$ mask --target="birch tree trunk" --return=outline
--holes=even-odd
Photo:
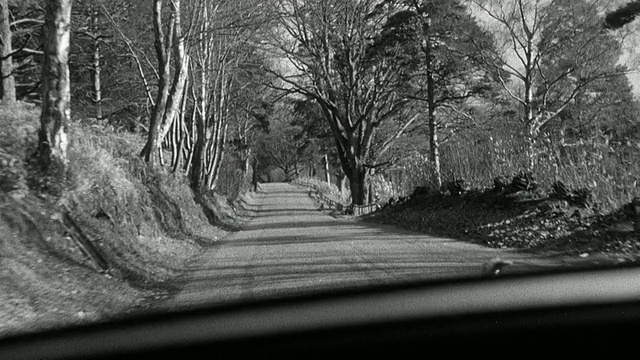
[[[224,124],[224,126],[221,132],[220,137],[216,144],[214,156],[215,156],[214,162],[212,168],[211,178],[209,186],[209,189],[213,190],[216,186],[219,177],[220,171],[221,166],[224,158],[224,144],[226,140],[226,136],[228,128],[228,124]]]
[[[0,55],[2,82],[2,92],[1,97],[5,103],[12,103],[16,101],[15,79],[13,75],[13,59],[11,55],[13,51],[12,46],[12,33],[10,27],[10,21],[8,5],[8,0],[0,0],[0,43],[1,48]]]
[[[191,161],[190,182],[191,188],[195,191],[200,190],[204,161],[205,135],[205,125],[203,116],[199,116],[195,123],[196,127],[196,139],[193,146]]]
[[[96,106],[96,118],[100,121],[103,117],[102,100],[101,77],[101,68],[100,49],[100,45],[98,41],[96,41],[94,49],[93,60],[93,72],[94,98],[93,100]]]
[[[329,171],[329,166],[328,155],[326,154],[324,154],[323,158],[324,164],[325,176],[325,180],[327,184],[331,184],[331,179]]]
[[[102,97],[101,74],[102,70],[100,40],[98,36],[97,36],[99,29],[98,29],[99,13],[96,9],[91,9],[92,13],[91,14],[92,32],[94,35],[93,39],[94,41],[93,62],[92,66],[93,74],[93,78],[94,96],[93,101],[96,106],[96,118],[100,121],[103,117],[103,110],[102,105],[103,101]]]
[[[433,168],[433,180],[438,189],[442,186],[442,179],[438,135],[438,130],[436,120],[435,97],[435,87],[433,63],[433,56],[432,52],[433,46],[431,36],[431,19],[429,16],[424,23],[426,36],[424,52],[425,50],[426,64],[427,86],[428,123],[430,147],[430,157]]]
[[[174,49],[174,56],[176,60],[176,65],[177,73],[175,74],[173,83],[170,91],[168,97],[167,107],[163,119],[159,136],[159,143],[161,143],[171,127],[171,126],[178,114],[184,93],[188,72],[188,61],[185,49],[185,41],[182,30],[181,19],[181,0],[172,0],[171,4],[174,16],[174,26],[173,41],[176,45]]]
[[[49,0],[47,3],[44,30],[44,63],[42,69],[42,98],[41,125],[39,135],[39,152],[41,167],[47,172],[52,175],[64,176],[68,162],[67,155],[68,139],[67,132],[70,119],[70,80],[68,62],[70,39],[70,28],[72,0]]]
[[[170,141],[170,145],[172,152],[172,161],[171,165],[173,174],[179,168],[181,160],[184,158],[184,144],[188,135],[186,132],[185,119],[187,111],[187,101],[186,90],[183,94],[179,113],[176,121],[173,122],[171,128]],[[188,84],[184,86],[188,89]]]
[[[169,93],[170,71],[170,58],[174,28],[175,18],[173,14],[170,22],[168,35],[165,40],[162,21],[162,16],[163,0],[154,0],[154,7],[153,11],[154,17],[153,25],[155,40],[154,45],[159,67],[159,77],[158,90],[150,121],[149,131],[147,141],[140,154],[144,160],[153,166],[159,161],[159,154],[161,142],[160,129],[165,115]]]

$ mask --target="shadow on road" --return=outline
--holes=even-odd
[[[273,209],[255,210],[255,213],[259,216],[266,216],[262,214],[279,214],[279,216],[288,215],[296,215],[296,213],[316,213],[320,210],[317,209],[299,208],[282,208],[278,209]]]
[[[319,228],[328,227],[335,227],[336,225],[335,220],[334,222],[328,221],[311,221],[307,222],[277,222],[254,224],[248,225],[242,228],[243,231],[251,231],[273,229],[279,229],[283,230],[288,229],[302,229],[315,227]]]
[[[332,290],[360,285],[396,284],[406,282],[480,276],[483,263],[499,255],[504,258],[513,261],[513,265],[505,269],[505,274],[523,272],[542,271],[558,264],[555,260],[542,261],[534,254],[526,254],[488,248],[447,238],[435,237],[391,226],[349,219],[333,218],[327,211],[318,209],[317,203],[308,197],[308,192],[287,184],[265,184],[261,191],[252,196],[247,204],[251,209],[250,219],[240,231],[210,245],[186,270],[183,278],[184,288],[174,302],[178,304],[199,301],[225,301],[255,298],[272,294],[296,294],[323,289]]]
[[[325,243],[334,242],[342,242],[346,239],[338,238],[334,236],[319,236],[315,237],[311,236],[304,236],[300,235],[286,236],[276,235],[278,236],[264,237],[264,236],[257,239],[248,239],[226,240],[219,241],[215,243],[216,245],[233,247],[234,246],[272,246],[277,245],[300,244]]]
[[[335,223],[327,222],[310,222],[308,223],[292,223],[287,225],[255,225],[254,229],[246,229],[242,231],[255,232],[257,236],[249,236],[217,241],[213,246],[228,247],[257,246],[267,247],[277,245],[299,245],[321,243],[352,243],[360,242],[369,244],[381,242],[385,244],[385,255],[396,252],[393,244],[404,245],[411,243],[425,243],[425,234],[413,234],[400,237],[398,233],[374,226],[367,226],[348,224],[341,224],[338,230]],[[460,241],[444,238],[430,238],[428,244],[439,247],[447,244],[460,245]],[[260,230],[268,230],[270,229],[287,229],[294,235],[286,235],[273,232],[264,233]],[[437,253],[437,249],[429,251]],[[490,248],[486,252],[494,252]],[[331,225],[330,231],[325,230]],[[407,248],[400,245],[400,249]],[[450,252],[451,248],[444,251]],[[410,249],[415,252],[415,248]]]

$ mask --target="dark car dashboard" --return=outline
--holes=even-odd
[[[443,353],[448,356],[458,354],[507,356],[506,350],[514,350],[526,355],[566,352],[574,355],[601,350],[621,349],[624,344],[633,349],[640,330],[640,267],[618,268],[531,275],[516,275],[493,279],[479,279],[391,286],[326,293],[292,298],[207,307],[168,313],[148,314],[107,322],[36,334],[29,334],[0,340],[0,359],[73,359],[124,358],[146,359],[167,358],[214,358],[316,357],[377,356],[388,354],[398,357]]]

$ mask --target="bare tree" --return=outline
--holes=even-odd
[[[114,30],[111,25],[115,22],[114,17],[120,17],[130,11],[131,3],[125,0],[111,0],[106,4],[101,0],[75,0],[74,9],[72,14],[73,28],[72,57],[70,66],[72,74],[76,73],[74,79],[78,86],[74,86],[73,95],[77,101],[88,100],[94,110],[94,117],[99,120],[107,119],[120,109],[113,109],[113,105],[109,106],[108,102],[116,103],[111,95],[122,89],[113,89],[108,85],[113,85],[110,80],[115,78],[115,74],[107,73],[106,69],[113,66],[114,60],[121,52],[121,46],[114,38]],[[89,82],[85,82],[82,75],[88,73]],[[118,74],[120,78],[125,74]],[[129,98],[127,103],[131,103]],[[90,86],[81,86],[86,84]]]
[[[530,167],[534,166],[536,156],[535,144],[543,126],[555,119],[593,82],[611,77],[624,75],[624,69],[613,67],[611,62],[619,44],[602,29],[598,13],[601,0],[554,0],[546,2],[534,0],[472,0],[476,7],[488,20],[490,30],[497,35],[498,44],[496,48],[483,48],[485,64],[494,69],[502,86],[508,95],[520,105],[522,110],[520,121],[524,125],[528,147]]]
[[[34,98],[39,98],[41,87],[40,79],[41,61],[43,54],[40,34],[44,20],[44,8],[39,4],[45,1],[33,0],[22,0],[18,2],[8,1],[8,7],[3,6],[2,10],[7,12],[3,15],[4,21],[2,25],[2,54],[0,58],[3,66],[3,80],[8,93],[6,97],[12,101],[14,97],[12,93],[15,93],[15,99]]]
[[[245,132],[240,131],[242,125],[230,123],[234,120],[242,121],[235,111],[249,116],[251,107],[241,101],[245,89],[251,85],[248,77],[249,69],[255,67],[254,62],[261,62],[255,55],[255,37],[258,29],[262,26],[266,13],[262,7],[266,3],[262,0],[245,0],[233,2],[197,2],[193,9],[192,32],[189,53],[190,57],[189,106],[191,113],[188,120],[191,126],[182,126],[186,130],[177,138],[186,137],[184,143],[190,145],[188,150],[184,152],[191,185],[195,189],[215,189],[224,158],[229,128],[245,135],[251,126],[249,121],[244,121]],[[245,153],[245,170],[249,169],[249,155]],[[258,95],[248,101],[259,103]]]
[[[267,166],[272,165],[282,170],[287,181],[291,180],[297,175],[296,171],[304,148],[304,143],[300,139],[296,139],[296,134],[300,131],[296,127],[288,126],[285,124],[277,124],[269,134],[265,134],[260,138],[257,148],[257,154],[259,161],[263,168]]]
[[[81,111],[94,110],[86,115],[94,117],[102,107],[102,118],[106,124],[127,130],[148,132],[150,120],[154,108],[160,74],[155,54],[152,15],[155,1],[134,2],[127,0],[76,0],[74,7],[74,20],[77,24],[74,28],[75,40],[72,44],[72,73],[79,86],[74,86],[72,95],[76,101],[85,106],[76,106]],[[163,31],[168,31],[171,9],[165,0],[164,8]],[[172,80],[176,62],[172,54],[171,72]],[[98,96],[97,81],[99,79],[100,91]],[[187,16],[189,9],[183,9]],[[175,47],[170,51],[175,54]]]
[[[29,48],[30,40],[39,29],[44,22],[40,17],[39,13],[33,17],[28,16],[34,14],[28,14],[23,18],[16,19],[14,14],[10,12],[8,0],[0,0],[0,66],[2,78],[2,90],[0,97],[6,102],[10,103],[17,101],[17,85],[25,86],[27,84],[16,84],[16,74],[18,70],[27,67],[33,63],[33,56],[42,55],[42,51],[33,48]],[[28,7],[38,8],[33,0],[29,1],[25,0],[23,6]],[[18,46],[13,46],[15,42],[18,42]]]
[[[321,107],[326,125],[330,128],[343,171],[349,178],[353,202],[360,205],[366,202],[365,181],[368,170],[377,166],[372,155],[372,144],[380,125],[393,118],[409,102],[398,94],[394,86],[400,74],[400,68],[392,53],[381,54],[371,51],[371,46],[384,21],[385,14],[374,14],[378,1],[369,0],[359,1],[325,0],[310,2],[295,0],[279,0],[277,4],[279,23],[274,29],[271,47],[276,49],[276,56],[280,57],[279,65],[286,65],[280,68],[274,67],[270,70],[279,77],[279,83],[273,86],[286,92],[300,94],[315,101]],[[406,130],[406,124],[399,126],[399,134]],[[406,122],[413,122],[416,118],[410,118]]]
[[[168,22],[166,34],[163,19],[163,10],[164,0],[154,0],[153,7],[153,22],[154,36],[155,40],[154,45],[158,66],[158,87],[149,126],[147,141],[141,152],[141,156],[148,162],[154,166],[159,160],[161,140],[161,127],[167,111],[167,105],[170,97],[171,81],[171,58],[173,43],[176,39],[176,18],[180,16],[180,8],[176,6],[176,2],[172,2],[171,11]]]
[[[174,40],[175,44],[172,50],[176,63],[175,68],[175,72],[169,95],[167,106],[160,129],[159,136],[160,143],[167,134],[174,121],[178,115],[183,98],[188,74],[188,62],[189,58],[186,51],[186,39],[190,35],[183,32],[183,28],[181,12],[181,0],[173,0],[171,3],[175,14],[174,23]]]
[[[245,55],[248,39],[253,35],[251,30],[257,26],[260,0],[249,0],[238,2],[218,2],[200,1],[185,3],[173,0],[169,5],[170,15],[168,21],[163,19],[163,0],[154,0],[154,27],[158,85],[146,144],[141,154],[151,163],[162,162],[162,149],[170,149],[172,153],[172,168],[177,169],[179,161],[184,163],[194,189],[214,189],[224,156],[224,150],[229,122],[230,98],[239,86],[235,80],[237,70]]]

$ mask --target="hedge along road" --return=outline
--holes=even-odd
[[[283,183],[262,184],[249,205],[255,214],[243,229],[216,243],[196,258],[186,273],[184,288],[162,306],[183,306],[195,303],[222,303],[276,296],[295,295],[312,291],[366,285],[481,275],[482,264],[497,256],[515,262],[502,273],[536,270],[559,265],[562,261],[556,258],[488,248],[464,242],[412,232],[394,227],[332,216],[329,210],[322,210],[316,202],[308,196],[310,189]]]

